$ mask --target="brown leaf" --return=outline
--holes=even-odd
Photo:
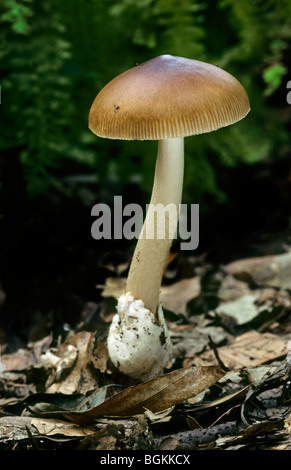
[[[252,280],[260,285],[265,285],[277,287],[284,289],[291,289],[291,251],[286,253],[275,255],[271,255],[259,257],[243,259],[232,262],[225,266],[224,269],[228,274],[232,274],[238,278],[246,280]]]
[[[285,420],[285,421],[284,425],[289,434],[291,434],[291,413],[290,413]]]
[[[193,277],[188,279],[184,279],[169,286],[161,286],[161,301],[164,308],[178,314],[181,313],[186,313],[186,307],[188,302],[200,294],[200,282],[198,277]],[[105,285],[101,286],[102,285],[96,286],[103,289],[101,295],[105,298],[112,297],[117,299],[125,292],[126,280],[125,278],[116,278],[108,277],[105,281]]]
[[[79,393],[85,393],[97,386],[96,381],[92,375],[90,368],[94,339],[94,333],[82,331],[72,336],[69,336],[67,340],[61,344],[57,351],[53,356],[56,361],[56,364],[52,363],[51,366],[52,371],[47,383],[47,387],[46,391],[50,393],[59,393],[70,394],[78,392]],[[46,352],[46,359],[50,352]]]
[[[47,349],[50,345],[52,341],[52,335],[50,335],[36,342],[29,342],[27,349],[19,349],[15,352],[7,354],[2,354],[0,363],[1,369],[6,372],[11,371],[24,371],[29,368],[37,365],[43,351]]]
[[[21,416],[22,417],[16,416],[4,416],[0,418],[0,433],[2,442],[6,442],[11,440],[16,441],[23,439],[27,439],[29,431],[33,436],[36,430],[31,424],[31,417]]]
[[[168,408],[184,401],[208,388],[220,379],[225,374],[219,366],[203,366],[201,367],[192,367],[188,369],[180,369],[158,377],[146,382],[130,387],[115,395],[93,409],[83,412],[63,413],[65,417],[75,422],[86,422],[94,420],[97,417],[102,415],[121,416],[131,416],[144,413],[147,408],[154,413]]]
[[[250,322],[260,314],[260,312],[266,310],[266,304],[263,304],[259,307],[256,303],[259,297],[258,292],[253,294],[243,295],[243,296],[232,301],[220,304],[216,309],[216,313],[220,316],[226,315],[234,319],[237,325],[243,325]]]
[[[231,344],[218,348],[218,353],[220,358],[224,365],[230,369],[238,369],[244,367],[254,367],[265,363],[268,361],[273,360],[282,356],[288,352],[287,342],[276,335],[269,333],[261,333],[254,331],[249,331],[237,337]],[[192,365],[194,363],[198,365],[213,363],[214,359],[214,352],[209,350],[202,354],[198,357],[193,359]]]
[[[0,433],[2,441],[6,442],[11,441],[16,441],[28,438],[29,434],[32,436],[52,436],[54,435],[72,437],[83,437],[95,433],[96,431],[95,427],[86,426],[82,427],[72,423],[68,423],[61,420],[55,419],[35,418],[27,416],[5,416],[0,418]]]
[[[107,368],[107,363],[109,359],[108,349],[104,343],[100,341],[97,341],[97,344],[94,350],[93,354],[91,358],[92,363],[95,369],[99,369],[102,373],[106,372]]]
[[[125,291],[126,282],[126,278],[118,277],[115,278],[111,277],[107,277],[104,285],[97,285],[97,288],[101,288],[102,289],[101,296],[105,298],[112,297],[118,299]]]
[[[187,312],[186,308],[189,301],[197,297],[200,293],[201,289],[200,285],[200,281],[198,277],[193,277],[188,279],[184,279],[169,286],[161,286],[161,302],[164,308],[168,310],[177,314],[186,314]]]
[[[97,430],[92,427],[82,427],[77,425],[73,423],[67,423],[61,420],[55,419],[33,418],[31,420],[31,425],[35,427],[40,435],[44,435],[48,436],[59,435],[71,437],[81,437],[95,433]]]

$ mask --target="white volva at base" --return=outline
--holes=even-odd
[[[159,307],[158,318],[149,310],[144,307],[143,301],[134,299],[129,291],[119,298],[117,308],[117,313],[114,317],[110,328],[107,343],[110,358],[115,366],[124,374],[134,379],[143,381],[148,380],[162,373],[164,367],[169,363],[172,347],[167,327],[165,323],[164,317],[161,305]]]

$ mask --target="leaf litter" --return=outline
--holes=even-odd
[[[5,345],[1,345],[0,392],[0,449],[26,449],[31,448],[120,450],[118,449],[202,449],[291,449],[290,426],[291,413],[290,374],[291,365],[290,290],[291,256],[288,252],[279,255],[236,261],[216,269],[198,258],[186,259],[188,277],[165,283],[161,292],[174,350],[173,361],[164,374],[144,383],[136,383],[118,373],[110,362],[106,346],[107,331],[114,311],[115,300],[124,289],[124,266],[96,287],[101,291],[102,301],[100,305],[85,305],[82,320],[74,327],[67,328],[65,336],[59,337],[52,333],[11,352]]]

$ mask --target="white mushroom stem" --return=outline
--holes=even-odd
[[[159,141],[158,152],[152,196],[143,228],[134,253],[126,288],[126,293],[119,298],[117,306],[117,313],[114,317],[110,328],[107,342],[109,355],[114,365],[123,373],[137,380],[148,380],[162,373],[164,367],[169,363],[172,350],[171,341],[159,301],[160,287],[166,262],[173,239],[176,233],[180,205],[182,194],[184,159],[184,145],[183,138],[173,138]],[[158,206],[156,224],[153,215]]]
[[[153,189],[149,208],[133,257],[127,281],[126,291],[131,293],[135,299],[142,299],[145,307],[155,314],[156,314],[159,303],[159,296],[161,283],[165,266],[173,239],[176,233],[179,213],[179,205],[181,204],[184,170],[184,138],[172,138],[159,141],[158,148]]]

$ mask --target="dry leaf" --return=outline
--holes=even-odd
[[[150,421],[155,423],[168,422],[171,418],[171,412],[173,411],[174,407],[171,407],[167,409],[159,412],[154,413],[151,411],[147,409],[145,410],[145,414]]]
[[[145,409],[147,409],[154,413],[164,410],[184,401],[208,388],[219,380],[225,374],[219,366],[208,366],[185,369],[180,369],[158,377],[146,382],[133,386],[127,388],[104,402],[100,405],[90,410],[83,412],[63,413],[65,417],[75,422],[87,422],[101,415],[120,416],[131,416],[144,413]]]
[[[205,410],[211,408],[217,408],[217,410],[219,406],[229,402],[229,408],[231,405],[232,407],[231,402],[235,401],[240,398],[245,396],[246,395],[249,388],[249,386],[245,386],[245,387],[235,392],[223,397],[213,401],[209,403],[201,404],[203,405],[196,406],[193,409],[194,412]],[[190,409],[189,412],[191,411]]]
[[[189,360],[190,362],[189,367],[191,366],[191,362],[194,357],[206,349],[209,343],[209,335],[217,345],[225,342],[228,336],[221,327],[212,326],[208,326],[205,322],[201,321],[196,325],[186,325],[186,327],[172,324],[170,327],[170,331],[173,347],[173,353],[174,357],[185,358],[183,361],[183,365],[186,369]],[[211,364],[216,363],[216,361],[212,361]],[[210,366],[210,363],[206,364]]]
[[[126,280],[125,278],[117,277],[116,278],[112,277],[107,277],[105,281],[105,285],[98,285],[97,288],[101,288],[103,289],[101,293],[102,297],[106,298],[111,297],[118,299],[125,292]]]
[[[222,438],[218,437],[216,441],[216,448],[220,448],[224,449],[226,448],[230,450],[234,449],[235,450],[247,448],[248,444],[252,444],[252,449],[264,450],[264,441],[272,443],[275,441],[274,437],[276,433],[282,431],[282,424],[280,420],[275,420],[273,421],[263,422],[259,422],[247,427],[247,428],[241,430],[240,434],[235,434],[227,438]]]
[[[1,370],[6,372],[11,371],[23,371],[38,364],[40,358],[43,351],[47,349],[50,345],[52,341],[52,335],[49,335],[38,341],[29,343],[28,348],[24,349],[19,349],[15,352],[7,354],[2,354],[0,358],[0,362]]]
[[[35,434],[35,428],[31,424],[31,417],[21,416],[23,417],[15,416],[5,416],[0,418],[0,431],[1,441],[7,442],[11,440],[16,441],[29,438],[29,433]]]
[[[286,342],[276,335],[269,333],[261,333],[254,331],[250,331],[235,338],[231,344],[218,348],[218,353],[220,358],[224,365],[230,369],[239,369],[243,367],[252,367],[260,365],[270,360],[273,360],[282,356],[288,352],[288,348]],[[199,365],[213,363],[215,359],[214,352],[209,350],[194,359],[192,363]]]
[[[87,426],[82,427],[76,424],[72,423],[67,423],[63,421],[55,419],[33,418],[31,420],[31,425],[35,427],[40,435],[50,436],[55,435],[61,435],[71,437],[81,437],[89,435],[95,433],[97,430],[93,427]]]
[[[85,393],[97,386],[96,382],[93,377],[89,366],[91,361],[94,337],[94,333],[82,331],[74,335],[69,337],[65,342],[61,344],[58,350],[54,352],[54,356],[60,359],[56,363],[48,380],[46,392],[51,393],[56,393],[56,392],[65,394],[80,393]],[[46,357],[49,353],[49,350],[46,354]],[[64,377],[62,379],[62,373]]]
[[[222,280],[220,286],[218,290],[218,296],[223,302],[233,301],[243,296],[252,293],[247,283],[236,279],[233,275],[227,274]]]
[[[198,277],[192,277],[194,278],[184,279],[169,286],[161,286],[161,301],[164,308],[178,314],[179,313],[186,313],[186,307],[188,302],[200,294],[200,282]],[[104,286],[99,285],[98,287],[103,289],[101,295],[105,298],[113,297],[117,299],[125,292],[126,280],[127,279],[118,277],[119,278],[107,277]]]
[[[284,289],[291,289],[291,251],[286,253],[253,258],[249,258],[235,261],[230,263],[223,268],[228,274],[232,274],[241,279],[251,280],[251,279],[259,285],[265,285],[277,287]]]
[[[290,413],[285,420],[285,421],[284,425],[289,434],[291,434],[291,413]]]
[[[161,286],[161,302],[164,308],[168,310],[177,314],[187,314],[187,306],[188,302],[199,295],[201,290],[200,281],[198,277],[193,277],[188,279],[184,279],[169,286]]]
[[[35,418],[24,416],[9,416],[0,418],[0,430],[1,440],[5,442],[26,439],[30,436],[46,436],[59,435],[71,437],[83,437],[96,432],[96,429],[92,426],[80,426],[76,424],[55,419]]]
[[[94,350],[94,352],[91,358],[92,363],[95,369],[99,369],[102,373],[106,372],[107,368],[107,363],[109,359],[108,349],[104,343],[100,341],[97,341],[97,344]]]
[[[263,304],[259,307],[255,304],[259,297],[259,294],[255,295],[253,294],[249,294],[241,297],[232,301],[220,304],[214,311],[219,315],[226,315],[230,316],[236,320],[236,325],[242,325],[252,321],[252,320],[258,316],[260,312],[266,309],[266,304]]]

